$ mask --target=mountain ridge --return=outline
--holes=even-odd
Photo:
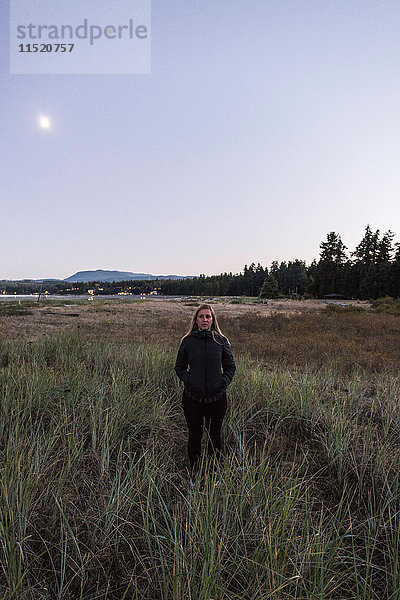
[[[166,275],[154,275],[146,273],[137,273],[114,270],[108,270],[99,269],[95,270],[79,271],[63,280],[73,283],[96,281],[110,282],[115,281],[147,280],[178,279],[184,279],[191,278],[194,276]]]

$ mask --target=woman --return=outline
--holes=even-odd
[[[192,479],[195,475],[199,462],[201,451],[201,442],[203,431],[203,419],[205,419],[206,430],[209,436],[208,447],[208,455],[218,460],[222,451],[221,432],[222,423],[227,408],[226,389],[231,382],[236,368],[228,339],[223,336],[218,324],[216,316],[211,306],[207,304],[203,304],[198,308],[193,316],[188,333],[182,339],[176,361],[175,370],[178,376],[184,383],[184,388],[182,404],[188,428],[188,450]]]

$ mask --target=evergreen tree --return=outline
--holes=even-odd
[[[308,266],[307,272],[308,282],[306,292],[314,296],[319,296],[318,287],[319,271],[319,267],[315,259],[314,259],[309,267]]]
[[[265,270],[259,262],[255,270],[255,295],[259,295],[262,286],[265,280],[268,275],[268,270],[266,267]]]
[[[274,276],[278,281],[278,278],[279,266],[277,261],[273,261],[271,264],[270,271],[269,271],[271,275],[275,275]]]
[[[345,252],[347,248],[343,243],[339,235],[334,232],[327,233],[327,238],[326,242],[321,242],[320,247],[321,250],[320,255],[320,261],[331,262],[331,263],[342,264],[346,261],[347,257]]]
[[[296,260],[288,262],[287,272],[287,276],[288,294],[297,294],[302,295],[306,289],[308,281],[305,261],[297,259]]]
[[[389,295],[395,298],[400,298],[400,243],[395,244],[395,245],[395,253],[393,261],[391,265],[390,284],[390,290]]]
[[[383,234],[382,238],[378,241],[376,258],[374,290],[374,298],[386,296],[391,293],[391,283],[392,265],[391,261],[394,250],[393,247],[393,240],[394,234],[389,230]]]
[[[377,297],[376,290],[376,277],[377,273],[376,266],[376,260],[378,252],[379,238],[379,229],[374,234],[368,224],[364,236],[352,254],[354,261],[352,271],[354,290],[354,297],[358,297],[362,299],[367,299]]]
[[[275,298],[279,297],[279,287],[278,282],[275,276],[270,274],[265,280],[261,288],[260,294],[260,298]]]
[[[326,242],[321,242],[320,247],[320,259],[315,277],[317,293],[320,296],[331,294],[342,294],[342,276],[343,266],[347,260],[346,251],[347,247],[343,243],[339,235],[334,232],[328,233]]]
[[[243,289],[242,293],[249,296],[255,296],[259,294],[259,289],[257,292],[256,271],[256,266],[253,261],[248,268],[246,264],[243,271]]]
[[[356,263],[361,263],[367,265],[375,264],[378,252],[379,240],[379,229],[374,234],[371,229],[367,224],[364,236],[360,243],[356,248],[355,252],[351,254],[355,257]]]
[[[378,241],[377,248],[376,263],[383,262],[389,263],[392,259],[392,256],[394,251],[393,244],[394,233],[389,230],[383,234],[382,239]]]

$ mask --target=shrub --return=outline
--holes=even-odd
[[[32,314],[32,311],[28,310],[26,306],[18,304],[14,301],[6,304],[0,304],[0,316],[22,316]]]
[[[395,299],[389,296],[378,298],[378,299],[372,302],[372,307],[376,312],[381,313],[387,314],[396,315],[400,316],[400,298]]]
[[[329,313],[363,313],[367,311],[364,307],[355,305],[332,304],[328,304],[325,308],[325,311]]]

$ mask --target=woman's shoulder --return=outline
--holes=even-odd
[[[190,334],[186,334],[181,340],[181,345],[190,345],[195,339],[196,341],[196,335],[195,337],[192,333]]]
[[[230,346],[230,343],[228,338],[222,334],[220,334],[216,333],[215,336],[216,340],[221,344],[225,345]]]

